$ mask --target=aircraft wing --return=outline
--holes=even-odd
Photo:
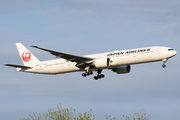
[[[30,46],[36,48],[49,52],[51,54],[57,56],[55,57],[60,57],[67,60],[68,61],[80,63],[86,63],[86,62],[94,60],[93,58],[84,57],[70,54],[65,53],[61,52],[54,51],[52,50],[46,49],[36,46]]]
[[[5,64],[3,65],[8,66],[17,68],[28,69],[32,67],[19,65],[9,64]]]

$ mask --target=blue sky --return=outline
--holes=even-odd
[[[41,75],[17,72],[14,68],[11,68],[1,65],[5,63],[22,64],[19,54],[15,46],[15,42],[22,42],[40,61],[54,59],[55,57],[43,51],[32,48],[29,45],[37,45],[42,47],[64,52],[81,55],[105,52],[119,50],[137,48],[151,46],[160,46],[173,47],[178,53],[180,50],[180,7],[180,1],[176,0],[169,1],[165,0],[148,1],[140,0],[118,1],[120,0],[93,0],[89,1],[79,0],[50,0],[29,1],[19,0],[0,0],[0,39],[1,43],[0,48],[1,62],[0,95],[0,119],[4,119],[8,120],[15,119],[20,119],[26,117],[33,112],[45,112],[50,108],[55,108],[58,103],[61,103],[63,107],[67,108],[71,107],[75,108],[77,112],[84,112],[92,109],[92,113],[99,119],[105,119],[104,115],[111,115],[120,118],[124,115],[133,114],[143,108],[150,114],[153,120],[160,120],[179,119],[180,103],[180,80],[179,68],[180,58],[178,54],[167,62],[167,68],[161,68],[162,62],[152,63],[137,65],[132,65],[131,73],[123,75],[119,75],[109,70],[104,70],[103,73],[107,76],[103,79],[95,82],[91,76],[84,78],[81,76],[81,72],[52,76],[53,75]]]

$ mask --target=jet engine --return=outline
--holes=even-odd
[[[110,59],[108,58],[99,58],[95,60],[93,64],[96,68],[104,68],[109,66]]]
[[[117,73],[118,74],[122,74],[129,73],[131,69],[131,66],[130,65],[127,65],[123,66],[119,66],[113,69],[112,70],[112,71]]]

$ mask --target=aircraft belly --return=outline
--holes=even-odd
[[[53,66],[53,64],[41,66],[35,67],[31,69],[17,69],[18,71],[25,72],[35,73],[42,74],[58,74],[72,72],[79,71],[80,69],[75,66],[75,63],[66,63],[62,64],[54,64]]]
[[[25,72],[36,73],[46,74],[49,74],[49,72],[46,68],[42,67],[41,68],[37,67],[39,68],[35,68],[24,70],[23,69],[19,71]]]

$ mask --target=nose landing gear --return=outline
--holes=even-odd
[[[162,67],[165,68],[166,67],[165,63],[169,60],[167,59],[163,59],[163,61],[162,59],[163,63]]]

